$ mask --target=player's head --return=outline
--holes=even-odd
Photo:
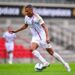
[[[13,30],[11,26],[8,26],[7,29],[10,33],[12,30]]]
[[[25,15],[29,16],[27,17],[32,17],[33,15],[33,6],[32,5],[28,5],[26,6],[25,7]]]

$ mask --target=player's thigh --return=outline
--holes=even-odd
[[[32,36],[31,45],[30,46],[31,50],[34,50],[38,48],[39,46],[39,38],[34,36],[33,38]]]
[[[53,55],[54,51],[52,48],[51,44],[46,44],[48,43],[45,42],[41,43],[40,47],[41,46],[43,48],[45,48],[50,55]]]
[[[48,46],[46,48],[47,52],[51,55],[53,55],[54,51],[51,45],[52,44],[48,44]]]
[[[7,43],[5,44],[7,52],[15,50],[14,49],[14,44],[12,43]]]
[[[52,45],[51,44],[47,44],[46,41],[40,41],[40,46],[43,48],[52,48]]]

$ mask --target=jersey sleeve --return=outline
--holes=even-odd
[[[44,23],[44,21],[41,16],[38,15],[38,17],[40,25]]]

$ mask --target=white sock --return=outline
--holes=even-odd
[[[43,63],[47,63],[47,62],[41,55],[37,50],[35,50],[32,52],[34,56],[35,56]]]
[[[66,63],[63,59],[58,53],[54,52],[53,56],[58,60],[64,65],[66,64],[64,63]]]
[[[63,59],[60,55],[55,52],[54,53],[54,57],[62,63],[66,68],[69,73],[71,70],[69,64],[63,60]]]
[[[9,53],[8,56],[9,54],[9,61],[11,61],[12,63],[13,59],[13,53]]]

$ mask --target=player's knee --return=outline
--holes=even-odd
[[[32,47],[30,47],[30,51],[32,52],[38,48]]]
[[[52,48],[48,48],[50,49],[47,49],[48,53],[53,56],[54,52]]]
[[[53,53],[55,52],[51,51],[50,53],[53,57]]]
[[[53,56],[54,52],[52,48],[51,53],[52,57]]]
[[[31,48],[30,47],[30,51],[33,52],[35,50]]]

